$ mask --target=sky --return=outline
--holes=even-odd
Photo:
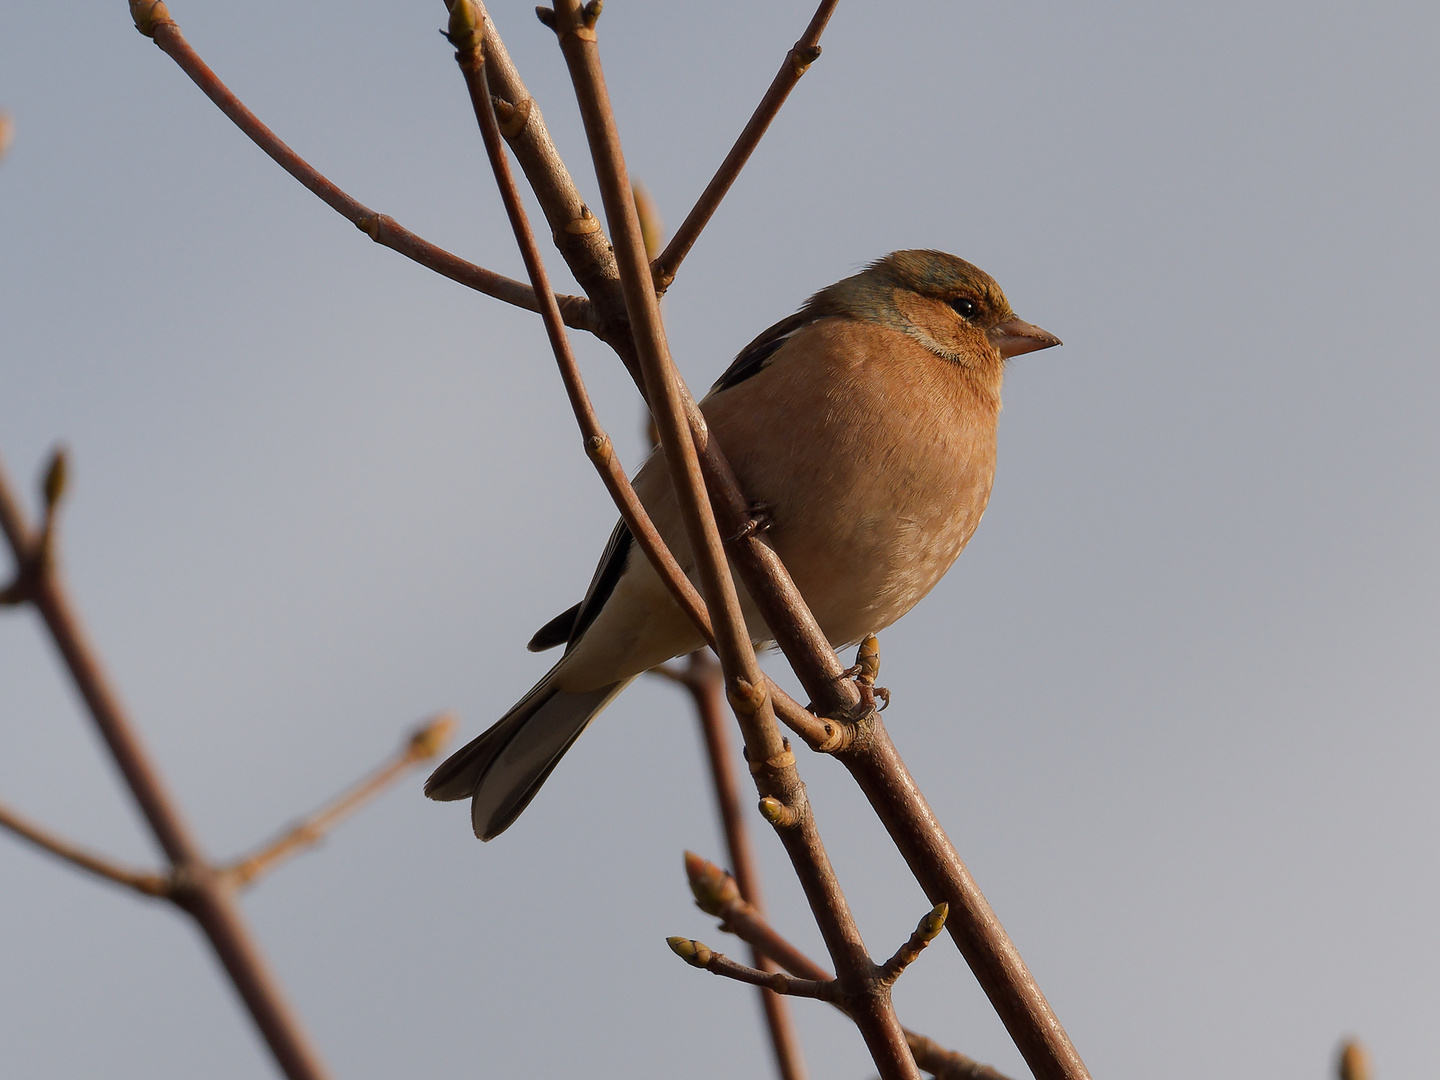
[[[895,248],[943,248],[993,273],[1020,314],[1066,341],[1009,365],[995,491],[981,529],[944,582],[881,640],[892,736],[1095,1077],[1326,1077],[1347,1034],[1366,1040],[1380,1080],[1431,1075],[1440,989],[1440,563],[1440,383],[1433,326],[1440,271],[1440,15],[1432,3],[840,5],[812,67],[664,298],[672,351],[693,388],[706,387],[745,343],[817,290]],[[551,662],[522,648],[534,629],[581,596],[615,516],[584,454],[538,321],[382,250],[278,170],[112,5],[38,5],[0,43],[0,103],[16,127],[0,176],[0,457],[28,496],[53,445],[70,448],[73,480],[63,519],[63,568],[109,670],[208,851],[228,858],[316,806],[385,757],[417,718],[453,708],[468,739],[498,718]],[[417,772],[245,897],[244,910],[335,1077],[558,1075],[725,1077],[771,1070],[751,991],[685,967],[663,943],[674,933],[744,953],[689,901],[682,851],[725,861],[692,714],[673,686],[640,680],[582,738],[520,821],[492,844],[474,841],[463,805],[427,803]],[[170,10],[200,54],[280,136],[361,201],[485,267],[523,277],[442,26],[442,5],[173,3]],[[271,1076],[271,1063],[198,934],[178,915],[0,838],[0,1040],[9,1076]],[[672,228],[683,218],[810,16],[807,4],[739,1],[721,8],[611,0],[599,38],[628,160]],[[0,612],[0,801],[76,840],[136,866],[158,857],[32,612]],[[804,751],[798,760],[826,843],[872,953],[888,956],[929,907],[842,767]],[[955,949],[943,938],[901,980],[895,998],[903,1022],[1018,1078],[1025,1068]],[[492,15],[591,206],[600,204],[560,55],[528,5],[493,4]],[[575,337],[598,410],[631,469],[644,454],[639,399],[612,355]],[[803,1000],[794,1007],[813,1076],[869,1076],[861,1040],[838,1014]],[[780,847],[751,812],[773,923],[813,955],[823,950]]]

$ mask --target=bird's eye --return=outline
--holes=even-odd
[[[979,309],[977,304],[972,299],[961,297],[952,300],[949,305],[963,318],[969,320],[974,318],[978,313]]]

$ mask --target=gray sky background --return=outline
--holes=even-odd
[[[945,582],[882,640],[892,734],[1097,1078],[1324,1077],[1343,1034],[1367,1040],[1382,1080],[1431,1075],[1439,993],[1440,507],[1436,304],[1440,17],[1432,3],[1299,4],[843,4],[809,73],[665,299],[674,352],[695,387],[705,387],[745,342],[817,289],[897,247],[938,246],[990,270],[1019,311],[1067,343],[1011,365],[995,494],[982,529]],[[580,596],[615,516],[581,451],[538,321],[430,275],[370,242],[259,154],[113,4],[29,6],[0,39],[0,105],[15,117],[16,142],[0,170],[0,453],[27,491],[56,439],[74,452],[64,563],[106,661],[209,850],[237,853],[363,773],[423,714],[453,707],[473,736],[530,686],[550,661],[522,650],[533,629]],[[736,950],[691,904],[680,869],[685,847],[724,861],[690,713],[672,687],[639,683],[605,714],[510,833],[480,846],[461,807],[426,803],[416,775],[249,896],[244,906],[336,1076],[764,1076],[769,1068],[751,992],[683,966],[663,944],[677,932]],[[435,4],[174,3],[172,12],[202,55],[281,136],[360,200],[485,266],[521,275]],[[0,836],[0,1044],[6,1076],[265,1077],[272,1067],[195,932],[168,910],[91,881]],[[673,228],[713,170],[811,13],[807,3],[701,6],[613,0],[600,36],[631,164]],[[136,864],[156,857],[31,613],[0,617],[0,798],[71,836]],[[801,754],[822,831],[873,952],[888,955],[927,906],[840,767]],[[1018,1077],[1024,1067],[957,954],[942,940],[899,984],[904,1021]],[[588,197],[598,202],[558,50],[525,4],[491,12]],[[637,397],[604,349],[579,341],[597,403],[632,468],[642,453]],[[814,1076],[867,1076],[862,1044],[838,1014],[795,1004]],[[778,847],[754,815],[774,922],[811,952],[821,947]]]

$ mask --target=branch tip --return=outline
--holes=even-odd
[[[1357,1040],[1352,1039],[1346,1041],[1341,1050],[1338,1067],[1339,1080],[1371,1080],[1372,1073],[1369,1055],[1364,1045]]]
[[[949,903],[941,901],[918,924],[916,934],[924,937],[927,942],[933,940],[942,932],[949,912]]]
[[[163,0],[130,0],[130,11],[137,30],[145,36],[153,38],[158,25],[174,22]]]
[[[406,753],[411,760],[417,761],[434,758],[453,735],[458,725],[457,718],[451,712],[444,712],[419,725],[408,738]]]
[[[60,446],[54,450],[47,468],[42,486],[46,510],[52,514],[66,491],[68,475],[68,456],[64,447]]]
[[[449,0],[449,22],[445,35],[447,39],[457,50],[457,55],[461,53],[478,53],[483,40],[482,20],[472,0]]]
[[[674,953],[692,966],[700,968],[705,968],[716,954],[701,942],[677,936],[667,937],[667,943]]]
[[[555,11],[551,8],[543,6],[537,6],[535,10],[536,15],[541,23],[552,30],[557,30]]]
[[[920,920],[911,936],[880,969],[880,980],[886,984],[893,984],[904,971],[942,930],[945,924],[949,909],[948,903],[940,902]]]
[[[723,919],[728,908],[742,898],[736,879],[716,864],[705,859],[693,852],[686,851],[684,857],[687,877],[697,905],[704,913]]]

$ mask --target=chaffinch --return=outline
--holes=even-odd
[[[750,501],[768,509],[768,536],[830,642],[840,648],[891,625],[927,594],[953,563],[978,526],[992,487],[1002,375],[1008,358],[1060,344],[1055,336],[1017,318],[997,283],[975,265],[939,251],[898,251],[816,294],[799,312],[769,328],[742,350],[700,405]],[[426,794],[436,800],[471,799],[475,835],[488,841],[512,824],[589,722],[641,672],[702,646],[702,638],[677,606],[623,522],[614,530],[584,599],[540,629],[528,645],[533,652],[565,644],[564,655],[541,681],[496,724],[442,764],[427,781]],[[663,453],[657,449],[638,471],[633,486],[662,536],[693,580],[693,564]],[[770,632],[741,585],[740,598],[752,639],[764,643]]]

